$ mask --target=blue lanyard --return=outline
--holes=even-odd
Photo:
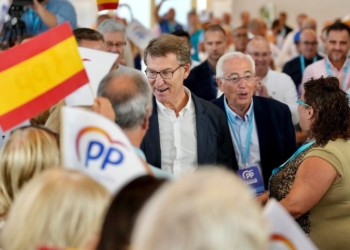
[[[301,55],[299,56],[300,60],[301,68],[301,73],[303,74],[305,70],[305,59],[303,55]],[[313,59],[313,63],[317,61],[317,57],[316,55]]]
[[[29,9],[29,12],[30,22],[32,25],[32,33],[35,34],[36,30],[37,32],[40,17],[37,14],[35,17],[34,12],[32,9]]]
[[[295,159],[298,155],[311,146],[315,143],[315,140],[310,142],[306,144],[305,144],[298,149],[287,161],[277,168],[273,169],[272,174],[270,178],[270,179],[279,171],[283,168],[284,168],[286,164]]]
[[[254,112],[253,107],[253,101],[252,103],[251,112],[252,114],[250,118],[249,123],[248,132],[246,140],[246,146],[244,151],[242,145],[239,135],[235,129],[231,116],[227,113],[228,121],[229,119],[229,124],[232,130],[234,137],[235,140],[237,144],[242,158],[242,162],[243,164],[247,164],[249,155],[251,138],[253,129]]]
[[[346,91],[345,86],[345,80],[346,80],[349,69],[349,59],[345,59],[347,60],[346,64],[344,68],[344,77],[342,81],[341,86],[342,90]],[[325,65],[327,70],[327,74],[330,76],[333,76],[330,65],[327,59],[325,59]]]

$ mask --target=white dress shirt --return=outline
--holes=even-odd
[[[197,153],[197,141],[196,118],[195,107],[191,97],[191,93],[185,86],[184,89],[189,99],[185,107],[179,112],[179,116],[177,118],[174,110],[166,108],[162,103],[156,101],[157,105],[159,129],[160,135],[161,159],[161,168],[177,176],[184,172],[192,171],[198,166]]]
[[[284,73],[282,73],[269,69],[267,75],[262,79],[262,83],[266,86],[269,96],[274,99],[286,104],[289,108],[291,112],[293,124],[296,125],[299,123],[298,107],[297,100],[297,93],[295,85],[291,77]]]

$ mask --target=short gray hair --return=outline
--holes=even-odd
[[[116,115],[116,123],[123,129],[134,129],[142,124],[147,114],[147,111],[152,108],[152,94],[150,86],[144,74],[137,70],[130,68],[118,66],[119,68],[110,72],[101,82],[98,89],[98,95],[108,98],[111,102]],[[116,91],[113,91],[111,84],[113,79],[118,79],[123,82],[127,77],[135,85],[124,89],[120,88]]]
[[[99,24],[98,28],[97,26],[97,31],[103,34],[107,32],[123,32],[124,34],[126,27],[125,29],[125,25],[121,22],[113,19],[108,19]]]
[[[137,219],[132,238],[132,245],[134,250],[160,250],[164,249],[171,250],[196,250],[205,249],[209,250],[220,249],[243,249],[247,250],[260,249],[267,249],[269,241],[269,223],[263,216],[262,209],[255,199],[251,191],[237,176],[227,170],[216,167],[209,168],[203,167],[193,173],[163,185],[146,204]]]
[[[217,78],[222,77],[224,77],[223,67],[225,62],[228,60],[233,59],[245,59],[251,64],[253,72],[251,73],[255,74],[255,63],[252,57],[249,55],[244,54],[240,52],[232,52],[225,54],[222,56],[220,58],[217,63],[216,70],[216,76]]]

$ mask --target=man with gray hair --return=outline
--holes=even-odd
[[[124,56],[125,50],[126,45],[125,26],[123,23],[113,19],[108,19],[99,24],[97,31],[101,33],[104,37],[107,52],[115,53],[119,55],[119,56],[116,63],[113,68],[116,69],[121,64],[125,64],[125,60]]]
[[[232,141],[234,146],[234,155],[237,162],[239,170],[257,167],[262,177],[265,188],[267,190],[269,179],[273,170],[286,161],[296,151],[296,142],[294,129],[291,118],[291,113],[287,105],[275,100],[254,95],[257,83],[255,75],[255,65],[251,56],[238,52],[232,52],[226,54],[219,59],[216,70],[216,80],[219,88],[224,94],[219,98],[212,102],[224,111],[230,128]],[[263,195],[267,198],[267,194]]]
[[[149,119],[152,109],[152,93],[146,78],[140,71],[130,68],[124,67],[117,70],[112,71],[107,75],[104,78],[101,82],[98,89],[98,95],[109,99],[111,103],[116,116],[116,122],[121,128],[129,139],[134,148],[136,153],[145,161],[144,153],[139,149],[142,141],[149,127]],[[171,178],[170,174],[160,170],[151,166],[151,169],[156,177],[160,177]]]

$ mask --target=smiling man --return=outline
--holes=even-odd
[[[258,167],[262,175],[266,191],[268,182],[273,169],[276,168],[284,162],[293,154],[296,149],[295,135],[291,117],[291,113],[287,105],[273,99],[255,96],[254,95],[257,83],[255,75],[255,64],[251,56],[238,52],[233,52],[223,55],[218,62],[216,70],[217,74],[216,80],[220,90],[225,94],[212,102],[226,113],[227,121],[229,125],[234,149],[235,160],[240,170],[246,169],[252,167]]]
[[[306,68],[302,80],[303,84],[311,78],[318,78],[322,76],[333,76],[338,78],[340,83],[340,88],[345,91],[349,90],[350,86],[350,75],[349,71],[350,65],[350,60],[346,57],[350,47],[350,28],[346,25],[342,23],[335,23],[327,28],[327,33],[325,45],[326,46],[327,56],[325,59],[319,61],[312,64]]]
[[[229,129],[224,113],[214,105],[199,98],[190,92],[187,88],[183,86],[183,81],[188,77],[190,70],[190,49],[188,43],[184,43],[182,39],[173,35],[164,34],[150,41],[144,52],[144,61],[147,67],[146,73],[154,95],[152,116],[150,118],[149,128],[141,146],[147,158],[147,162],[157,167],[179,176],[182,172],[193,171],[198,165],[213,164],[218,164],[226,166],[229,168],[237,168],[233,165],[232,156],[232,143],[230,139]]]

